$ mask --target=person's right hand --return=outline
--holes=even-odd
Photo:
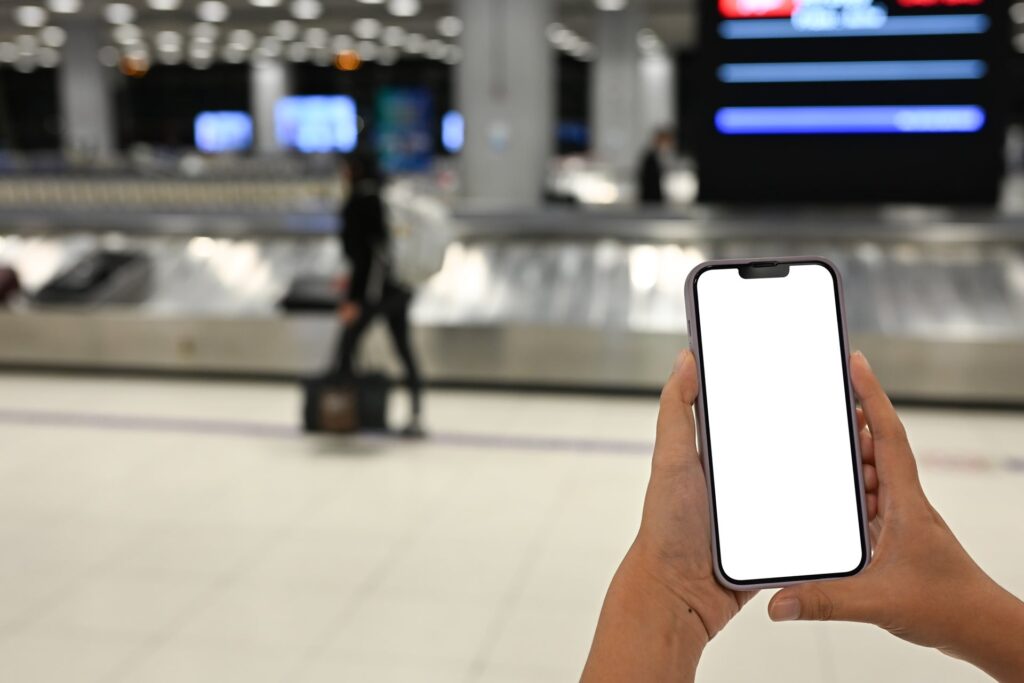
[[[996,584],[970,557],[926,497],[919,480],[915,460],[902,423],[863,355],[857,353],[851,357],[852,384],[863,411],[860,438],[867,489],[873,489],[877,479],[877,498],[870,494],[868,504],[871,536],[874,550],[871,564],[860,574],[852,578],[792,586],[779,591],[769,603],[769,616],[775,621],[804,620],[837,620],[873,623],[901,638],[969,661],[1001,680],[1024,680],[1024,604]]]

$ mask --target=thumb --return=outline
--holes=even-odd
[[[775,622],[800,620],[805,621],[870,621],[870,611],[859,578],[803,584],[786,588],[775,594],[769,604],[768,609],[770,618]]]

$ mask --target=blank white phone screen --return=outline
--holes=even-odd
[[[786,277],[744,279],[737,268],[710,269],[699,276],[696,287],[707,424],[722,571],[728,579],[739,582],[852,573],[863,561],[860,516],[838,319],[836,287],[831,272],[820,264],[792,265]]]

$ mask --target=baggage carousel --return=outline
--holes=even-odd
[[[806,208],[752,211],[697,208],[682,214],[561,208],[527,213],[464,212],[456,215],[456,239],[446,253],[443,270],[418,291],[412,315],[427,380],[435,384],[602,391],[654,391],[660,386],[678,349],[687,345],[683,284],[690,267],[709,258],[815,254],[833,259],[845,276],[852,344],[866,352],[892,392],[903,400],[959,404],[1024,405],[1024,218],[1007,213],[902,207],[874,210]],[[1,216],[0,261],[15,265],[29,294],[81,257],[100,248],[147,253],[153,265],[150,296],[136,305],[18,305],[0,317],[0,364],[21,368],[111,370],[286,378],[313,374],[326,365],[338,329],[332,314],[285,314],[277,305],[295,276],[337,274],[340,259],[329,216],[317,213],[209,220],[209,216],[147,213],[113,222],[94,217],[87,222],[18,215]],[[374,330],[363,364],[396,371],[383,330]]]

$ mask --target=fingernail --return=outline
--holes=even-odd
[[[858,350],[853,354],[859,357],[863,361],[866,366],[870,368],[870,364],[868,360],[863,352]]]
[[[800,615],[800,602],[795,598],[783,598],[772,604],[770,611],[770,618],[774,621],[779,622],[797,620]]]

